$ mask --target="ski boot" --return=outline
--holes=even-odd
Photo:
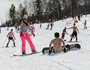
[[[26,52],[24,51],[22,51],[22,55],[26,55]]]
[[[36,53],[37,51],[36,50],[32,50],[32,53]]]

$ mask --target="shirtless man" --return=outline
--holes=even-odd
[[[70,42],[72,41],[72,38],[76,37],[76,43],[78,41],[77,36],[77,30],[79,34],[79,31],[77,27],[75,26],[75,22],[73,25],[74,26],[67,29],[73,29],[73,33],[72,31]]]
[[[57,31],[54,35],[55,36],[55,39],[52,40],[51,43],[49,44],[49,48],[51,50],[51,48],[53,47],[54,50],[55,50],[56,53],[61,52],[64,47],[66,49],[66,47],[65,47],[65,42],[61,38],[59,38],[59,33]],[[63,43],[63,46],[62,46]],[[52,45],[54,45],[52,46]]]
[[[6,46],[7,48],[11,39],[13,42],[14,47],[16,47],[15,44],[15,40],[14,42],[15,37],[14,36],[13,29],[11,29],[11,31],[7,34],[8,40],[8,42]]]

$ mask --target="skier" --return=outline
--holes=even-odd
[[[29,36],[28,31],[27,33],[29,25],[28,22],[28,17],[29,16],[25,15],[24,14],[23,19],[20,26],[20,37],[22,41],[22,55],[25,55],[26,53],[26,47],[25,43],[26,45],[25,40],[27,40],[31,48],[32,53],[35,53],[36,52],[35,47],[30,37]]]
[[[49,19],[49,22],[46,29],[50,29],[49,28],[51,22],[51,19]]]
[[[49,27],[49,22],[48,24],[46,29],[50,28]]]
[[[77,36],[77,30],[79,34],[79,30],[78,29],[75,25],[75,23],[72,25],[74,26],[66,29],[73,29],[73,33],[72,31],[70,42],[72,41],[72,38],[76,37],[76,43],[78,41]]]
[[[42,24],[40,20],[39,22],[40,26],[40,28],[42,28]]]
[[[54,21],[53,20],[50,24],[51,28],[49,29],[52,30],[54,23],[53,25]]]
[[[49,50],[51,50],[51,48],[53,47],[53,49],[55,50],[56,53],[61,52],[63,48],[67,50],[67,48],[65,47],[65,42],[61,38],[59,38],[59,33],[58,32],[54,33],[55,39],[54,39],[50,42],[50,44],[49,44]],[[63,46],[62,46],[63,43]],[[53,45],[53,46],[52,46]]]
[[[84,29],[87,29],[87,25],[86,27],[87,21],[85,19],[84,25]]]
[[[65,38],[65,34],[69,34],[66,32],[66,26],[63,30],[61,39],[62,38],[63,39]],[[64,41],[65,41],[66,40],[64,40]]]
[[[7,48],[11,39],[13,42],[14,47],[16,47],[15,44],[15,40],[14,42],[15,37],[13,31],[13,29],[11,29],[11,31],[7,34],[8,40],[8,42],[6,46]]]

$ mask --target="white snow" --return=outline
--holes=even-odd
[[[13,57],[13,54],[21,54],[21,40],[19,36],[19,33],[16,33],[15,29],[13,28],[15,27],[12,27],[14,30],[15,36],[16,38],[15,43],[16,41],[16,46],[15,48],[11,47],[13,46],[12,42],[10,42],[9,48],[5,48],[5,46],[7,42],[7,34],[10,30],[11,28],[7,32],[6,28],[2,28],[2,33],[0,33],[0,70],[89,70],[90,68],[90,61],[89,63],[90,59],[90,49],[89,45],[90,39],[90,15],[86,16],[88,17],[84,16],[83,17],[81,20],[77,25],[77,27],[78,27],[80,31],[78,35],[79,41],[83,41],[78,43],[81,45],[81,50],[74,51],[70,51],[66,53],[61,52],[60,54],[54,55],[52,56],[44,55],[41,53],[36,54],[27,56],[17,57]],[[36,31],[35,32],[36,36],[35,37],[31,36],[31,38],[36,47],[37,52],[38,51],[41,51],[43,47],[47,47],[52,39],[54,38],[54,35],[52,35],[56,32],[59,32],[61,35],[62,30],[65,26],[68,27],[72,26],[72,24],[70,24],[66,25],[66,22],[70,22],[73,23],[73,21],[70,17],[70,19],[67,19],[62,21],[58,21],[54,23],[54,25],[53,30],[45,30],[47,23],[43,24],[43,28],[40,29],[38,24],[35,24]],[[11,4],[14,4],[18,9],[18,5],[24,1],[22,0],[0,0],[0,24],[5,21],[5,20],[9,18],[8,16],[9,10],[8,10],[11,6]],[[85,18],[87,21],[87,25],[88,29],[83,29],[83,25]],[[27,48],[26,46],[27,50],[26,52],[29,53],[31,52],[30,48],[27,42],[26,41]],[[66,35],[66,40],[70,40],[70,36]],[[72,30],[67,30],[68,33],[71,34]]]
[[[13,46],[12,42],[10,43],[9,48],[5,48],[5,46],[7,42],[7,33],[10,31],[11,27],[7,32],[6,28],[2,28],[2,33],[0,33],[0,70],[90,70],[90,43],[89,45],[90,41],[90,15],[86,16],[88,17],[83,16],[77,25],[77,28],[78,26],[80,33],[79,31],[78,37],[79,41],[82,41],[78,43],[81,45],[81,50],[74,51],[70,51],[66,53],[60,52],[62,53],[58,54],[52,56],[44,55],[41,53],[36,54],[27,56],[17,57],[13,57],[13,54],[21,54],[21,40],[18,32],[17,34],[15,30],[13,26],[12,28],[14,29],[14,33],[16,38],[15,43],[16,41],[16,46],[15,48],[11,47]],[[54,35],[52,35],[56,32],[59,32],[61,35],[62,31],[62,30],[65,26],[68,27],[72,26],[73,22],[73,19],[69,18],[69,19],[58,21],[57,20],[54,24],[53,30],[47,30],[45,29],[47,25],[47,23],[43,24],[42,28],[40,30],[39,25],[40,24],[35,24],[35,31],[36,29],[35,33],[36,35],[35,37],[31,36],[31,38],[33,42],[35,45],[37,51],[41,51],[43,47],[47,47],[52,39],[54,38]],[[88,29],[83,29],[83,24],[85,19],[87,19],[87,25]],[[31,52],[30,48],[27,42],[26,41],[27,48],[26,52],[29,53]],[[65,39],[68,40],[70,40],[70,36],[66,35]],[[69,33],[70,35],[72,31],[71,29],[66,31]],[[71,24],[66,25],[66,22],[71,22]],[[68,43],[66,42],[65,42],[66,44]]]

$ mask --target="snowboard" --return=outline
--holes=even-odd
[[[77,50],[81,49],[81,45],[79,44],[67,44],[66,47],[68,51],[73,50]]]
[[[63,49],[61,50],[65,53],[72,50],[77,50],[81,49],[81,48],[80,44],[67,44],[65,49],[64,47]],[[52,54],[56,54],[54,49],[53,48],[50,50],[49,51],[49,47],[46,47],[42,49],[42,53],[45,54],[50,54],[48,55]],[[66,50],[66,48],[67,48],[67,49]]]
[[[42,49],[42,53],[45,54],[49,54],[49,55],[51,54],[55,54],[55,51],[52,46],[51,50],[49,50],[49,47],[46,47]]]
[[[42,52],[40,51],[38,52],[32,53],[28,53],[24,55],[20,54],[15,54],[12,56],[26,56],[36,54]]]

